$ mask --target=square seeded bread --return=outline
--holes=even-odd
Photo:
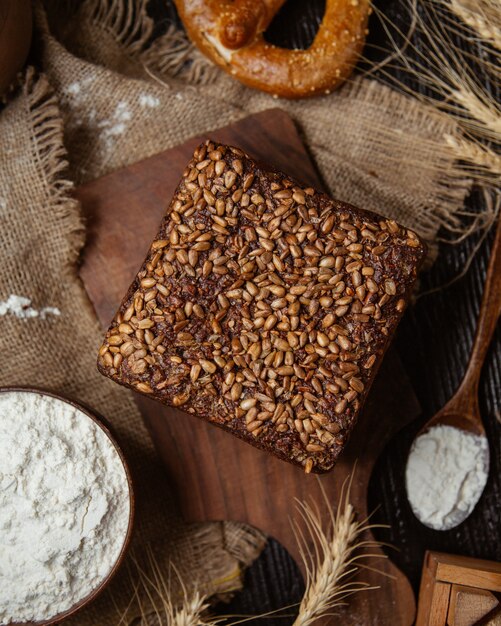
[[[405,308],[426,248],[417,235],[395,222],[332,199],[258,163],[238,149],[208,141],[197,148],[186,169],[144,263],[128,291],[106,335],[98,356],[98,369],[112,380],[213,423],[251,444],[310,471],[323,472],[332,469],[353,428],[384,353]]]

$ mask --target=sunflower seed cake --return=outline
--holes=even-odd
[[[223,428],[247,442],[303,467],[306,472],[330,471],[348,439],[391,336],[405,308],[426,248],[416,235],[393,221],[336,201],[254,161],[239,149],[209,141],[198,147],[181,180],[144,263],[124,299],[108,331],[98,357],[99,371],[117,382]]]

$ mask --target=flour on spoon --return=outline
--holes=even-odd
[[[487,438],[473,434],[452,426],[436,425],[421,435],[414,442],[409,455],[406,471],[406,482],[408,498],[414,513],[423,524],[437,530],[447,530],[458,525],[469,515],[478,501],[486,483],[488,474],[489,452]]]

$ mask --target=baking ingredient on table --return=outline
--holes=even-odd
[[[12,314],[21,319],[27,319],[39,317],[42,319],[46,319],[48,315],[60,316],[61,312],[58,308],[49,306],[38,309],[33,308],[31,299],[26,297],[12,294],[4,301],[0,301],[0,316],[4,316],[8,314]]]
[[[147,108],[157,108],[160,104],[160,100],[156,97],[147,93],[143,93],[139,95],[139,103],[142,108],[146,107]]]
[[[190,38],[206,56],[236,79],[251,87],[282,97],[297,98],[329,93],[341,85],[350,75],[364,46],[370,5],[369,0],[326,0],[325,12],[314,40],[308,49],[287,49],[270,44],[263,36],[283,2],[256,0],[205,0],[199,3],[188,0],[175,0],[176,7]]]
[[[0,396],[0,623],[45,620],[69,609],[96,589],[108,575],[119,557],[128,530],[130,510],[129,489],[125,469],[118,452],[104,431],[82,411],[61,400],[37,393],[18,391],[4,391]]]
[[[424,525],[437,530],[447,530],[453,528],[463,521],[471,512],[479,499],[487,481],[489,452],[487,438],[448,425],[437,425],[417,437],[412,446],[407,463],[406,474],[407,494],[414,514]]]
[[[93,104],[92,98],[94,77],[88,76],[71,83],[64,91],[64,98],[70,102],[75,114],[69,124],[77,127],[88,126],[98,131],[102,145],[102,149],[108,154],[116,150],[116,144],[126,132],[132,119],[134,107],[126,100],[119,100],[108,118],[101,118]],[[156,108],[160,102],[158,98],[142,93],[137,100],[141,108]]]

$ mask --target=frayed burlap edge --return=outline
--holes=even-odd
[[[28,67],[22,88],[29,110],[28,118],[31,124],[31,132],[33,143],[33,147],[38,163],[43,170],[58,219],[67,224],[67,234],[70,251],[66,271],[77,278],[77,261],[85,241],[85,225],[80,213],[79,203],[71,197],[74,186],[73,182],[64,176],[68,168],[67,153],[63,143],[63,125],[56,97],[45,75],[38,75],[33,67]]]

